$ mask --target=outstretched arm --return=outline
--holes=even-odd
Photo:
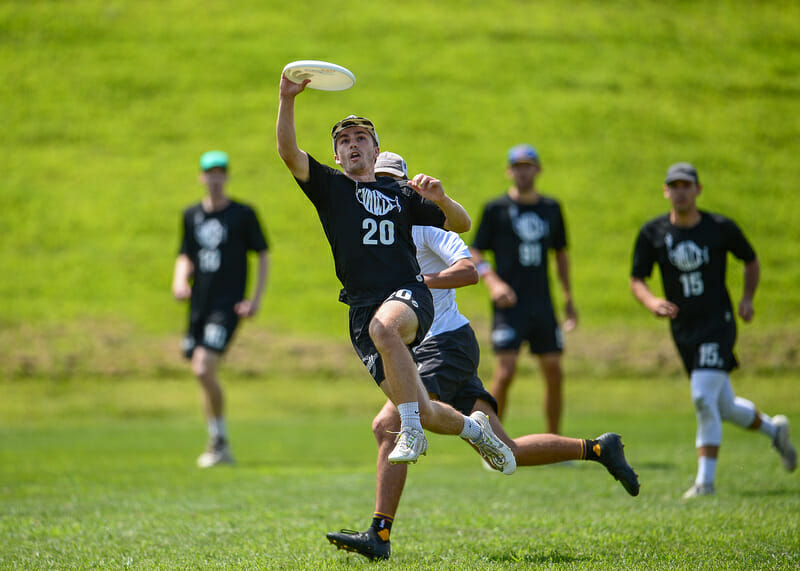
[[[465,208],[445,194],[441,181],[427,175],[422,174],[418,174],[409,182],[411,187],[419,194],[423,197],[435,203],[444,213],[446,217],[444,228],[459,233],[468,232],[471,227],[471,219]]]
[[[630,284],[631,290],[635,298],[651,312],[658,317],[667,317],[671,319],[676,317],[678,313],[678,306],[664,299],[656,297],[652,292],[643,279],[632,276]]]
[[[292,82],[282,75],[280,85],[280,97],[276,130],[277,134],[277,147],[280,156],[293,175],[299,180],[304,182],[309,180],[310,175],[308,155],[297,146],[294,113],[295,98],[305,87],[310,80],[305,80],[301,85]]]

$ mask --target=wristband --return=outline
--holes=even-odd
[[[483,261],[476,266],[476,269],[480,277],[483,277],[491,271],[492,269],[491,265],[487,261]]]

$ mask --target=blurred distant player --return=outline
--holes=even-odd
[[[208,448],[196,461],[201,468],[233,463],[224,416],[224,396],[217,377],[218,364],[233,336],[240,318],[252,317],[258,310],[267,279],[268,267],[268,245],[254,210],[250,207],[230,199],[225,190],[228,174],[228,156],[220,151],[209,151],[200,158],[200,179],[207,189],[207,195],[201,202],[187,208],[183,214],[183,233],[180,252],[176,261],[172,289],[177,300],[190,300],[189,325],[183,344],[183,349],[202,388],[209,438]],[[247,251],[256,251],[258,256],[258,279],[253,299],[244,298],[247,281]]]
[[[508,192],[486,205],[471,248],[478,271],[489,291],[493,307],[492,344],[495,355],[495,367],[490,391],[497,400],[501,419],[506,408],[507,394],[514,380],[520,348],[524,342],[528,343],[530,352],[537,355],[545,383],[544,408],[548,433],[559,433],[562,408],[562,380],[561,356],[563,349],[562,332],[555,315],[550,292],[548,269],[548,251],[555,251],[557,275],[563,291],[566,307],[564,330],[571,331],[577,324],[577,313],[573,304],[570,286],[566,228],[560,205],[555,199],[539,194],[535,179],[541,171],[539,155],[531,145],[522,144],[509,149],[507,173],[514,183]],[[483,259],[482,251],[492,251],[496,267]]]
[[[744,262],[744,291],[737,313],[747,323],[754,315],[753,300],[759,280],[760,268],[756,253],[737,225],[724,216],[699,210],[695,202],[702,190],[696,169],[690,163],[678,163],[669,167],[663,188],[664,196],[672,203],[670,212],[648,222],[641,228],[635,244],[631,282],[632,294],[655,316],[670,319],[672,336],[690,379],[691,395],[696,410],[698,469],[694,485],[683,495],[684,499],[713,494],[717,459],[722,437],[722,421],[730,421],[742,427],[757,430],[769,437],[788,471],[796,470],[796,453],[789,439],[789,421],[784,415],[770,417],[758,411],[753,403],[734,394],[728,373],[739,365],[733,353],[736,336],[736,325],[726,282],[727,252]],[[650,277],[654,263],[659,266],[666,299],[655,297],[644,280]]]
[[[477,374],[479,346],[468,320],[458,310],[454,288],[477,283],[478,276],[467,246],[457,234],[429,226],[414,226],[413,234],[417,258],[426,283],[432,290],[436,315],[430,330],[415,352],[422,381],[432,398],[448,403],[465,415],[482,415],[488,419],[495,434],[514,451],[508,466],[503,462],[494,463],[493,468],[507,474],[512,472],[515,466],[534,466],[570,460],[594,460],[603,464],[631,495],[638,495],[639,487],[637,476],[626,462],[620,437],[616,434],[606,433],[596,439],[577,439],[547,434],[533,434],[510,440],[496,415],[496,401],[485,389]],[[392,446],[392,433],[399,429],[400,417],[392,402],[388,400],[373,422],[373,432],[378,443],[375,509],[371,526],[364,533],[344,530],[327,534],[328,540],[339,548],[358,553],[372,560],[388,559],[391,553],[390,534],[407,476],[407,466],[389,464],[388,456]],[[395,153],[383,152],[378,157],[375,169],[376,174],[405,180],[408,175],[404,159]]]

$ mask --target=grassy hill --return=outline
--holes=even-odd
[[[293,346],[316,340],[345,340],[346,310],[335,299],[339,287],[316,215],[276,155],[274,128],[280,71],[288,61],[323,58],[349,67],[357,76],[356,88],[340,93],[306,91],[297,102],[299,145],[316,157],[332,163],[329,128],[337,119],[354,112],[374,119],[385,149],[404,153],[412,169],[440,176],[449,192],[477,218],[484,202],[505,190],[504,159],[507,148],[524,140],[538,147],[543,161],[542,190],[561,199],[567,215],[575,294],[584,329],[573,345],[578,353],[609,336],[666,339],[665,326],[648,317],[632,300],[627,287],[631,248],[639,225],[667,208],[659,188],[667,165],[680,159],[695,162],[704,185],[701,207],[721,211],[739,221],[762,258],[763,280],[757,298],[757,322],[742,334],[755,347],[767,348],[776,366],[797,363],[795,331],[800,323],[800,217],[796,195],[800,174],[796,153],[800,117],[800,5],[793,2],[575,2],[406,2],[343,6],[324,2],[154,2],[82,0],[68,3],[33,0],[0,3],[0,49],[3,182],[0,194],[0,308],[0,371],[5,375],[91,369],[85,362],[102,358],[148,372],[159,366],[184,326],[185,307],[172,302],[169,290],[181,209],[203,195],[196,181],[198,156],[210,148],[224,149],[232,156],[231,194],[256,206],[271,239],[273,266],[265,306],[250,330],[256,336],[290,340]],[[461,307],[484,331],[489,308],[482,285],[460,293]],[[733,297],[741,290],[740,265],[731,265]],[[586,354],[587,363],[606,354]]]

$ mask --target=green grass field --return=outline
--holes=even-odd
[[[737,219],[757,250],[763,266],[754,323],[740,328],[735,388],[770,413],[784,412],[800,427],[796,381],[800,366],[800,222],[797,135],[800,131],[800,3],[789,1],[586,1],[384,2],[347,6],[322,2],[146,0],[10,0],[0,3],[0,86],[3,171],[0,204],[0,568],[361,568],[368,563],[327,545],[325,531],[366,527],[373,507],[374,449],[368,423],[383,401],[348,346],[346,308],[337,302],[332,260],[316,215],[276,155],[274,129],[280,71],[290,60],[319,58],[345,65],[358,76],[355,88],[342,93],[305,92],[297,102],[299,145],[331,165],[330,125],[352,112],[373,118],[385,149],[403,153],[412,169],[436,175],[477,220],[483,203],[505,190],[504,163],[507,148],[522,141],[537,146],[544,162],[540,190],[561,199],[567,219],[579,329],[568,336],[566,434],[589,437],[611,428],[622,433],[643,484],[641,497],[630,497],[596,465],[526,469],[510,478],[485,473],[472,452],[452,439],[432,437],[430,454],[414,467],[393,534],[392,566],[407,569],[575,568],[588,569],[787,569],[800,567],[800,479],[782,472],[765,439],[727,426],[715,498],[687,504],[678,499],[695,472],[694,423],[687,388],[665,326],[636,305],[627,289],[631,250],[638,226],[667,209],[659,188],[667,165],[682,159],[696,163],[705,188],[699,205]],[[224,148],[232,158],[230,193],[256,207],[271,239],[272,272],[262,312],[242,327],[222,371],[230,399],[230,425],[239,466],[230,470],[198,471],[193,463],[205,440],[196,387],[177,351],[187,308],[173,301],[169,291],[182,209],[203,195],[196,178],[198,156],[210,148]],[[539,372],[525,360],[507,425],[513,435],[541,430]],[[460,305],[486,344],[489,314],[485,289],[479,285],[459,292]],[[741,293],[741,265],[732,261],[728,278],[733,299]],[[481,377],[492,374],[485,345]]]
[[[381,402],[379,392],[364,375],[351,381],[305,380],[295,383],[238,379],[228,383],[232,412],[229,425],[239,466],[202,471],[193,466],[206,438],[196,403],[193,380],[155,381],[148,380],[14,383],[5,385],[0,408],[0,543],[0,568],[228,568],[351,569],[369,565],[362,557],[338,551],[324,539],[327,531],[368,526],[374,503],[374,443],[368,424]],[[694,475],[693,421],[684,381],[633,382],[608,380],[570,383],[565,429],[572,436],[593,436],[610,428],[624,435],[627,456],[641,477],[641,494],[633,499],[595,463],[521,469],[510,477],[485,472],[473,451],[453,438],[432,435],[428,455],[412,468],[393,532],[393,569],[515,569],[538,568],[591,569],[794,569],[800,564],[800,479],[785,473],[765,437],[726,425],[716,496],[683,503],[680,496]],[[758,401],[766,410],[786,412],[797,423],[800,419],[793,378],[756,379],[744,377],[736,384],[740,392]],[[538,382],[521,385],[507,425],[512,435],[539,430]],[[288,405],[302,390],[304,406]]]

